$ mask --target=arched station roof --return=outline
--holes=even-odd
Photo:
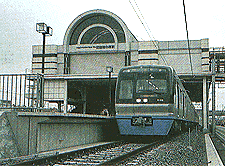
[[[121,18],[111,12],[105,10],[97,9],[95,10],[91,10],[84,13],[75,18],[69,26],[65,34],[64,39],[63,45],[89,44],[108,43],[124,43],[128,42],[137,41],[133,34],[131,33]]]

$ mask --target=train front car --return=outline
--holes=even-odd
[[[160,66],[135,66],[133,67],[127,67],[120,70],[117,82],[115,110],[116,110],[116,118],[119,129],[121,135],[167,135],[169,132],[176,116],[174,107],[173,72],[172,68],[168,67]]]

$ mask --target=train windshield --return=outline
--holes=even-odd
[[[120,73],[118,82],[116,95],[117,101],[117,102],[121,103],[125,102],[132,103],[136,103],[136,99],[138,99],[147,98],[149,103],[157,103],[157,99],[159,98],[165,102],[170,99],[168,99],[168,98],[170,86],[169,78],[170,78],[169,70],[165,69],[157,68],[145,68],[141,69],[137,68],[138,69],[135,68],[131,69],[127,69]]]
[[[123,99],[132,99],[133,97],[133,81],[131,80],[121,80],[119,95],[120,97],[118,98]]]
[[[166,93],[168,88],[168,75],[166,71],[162,71],[160,72],[146,72],[140,73],[137,75],[136,88],[136,93],[145,93],[143,92],[150,93],[150,92],[157,93]]]
[[[165,93],[167,89],[167,80],[153,79],[154,80],[150,79],[138,79],[137,82],[136,89],[136,93],[147,92]]]

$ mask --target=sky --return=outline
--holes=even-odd
[[[114,0],[112,1],[102,0],[22,0],[0,0],[0,73],[25,73],[25,69],[31,69],[32,53],[32,45],[42,45],[42,34],[36,32],[36,22],[44,22],[53,28],[53,36],[46,38],[46,44],[62,45],[65,33],[70,23],[79,15],[89,10],[98,9],[104,9],[112,12],[121,18],[138,40],[151,40],[153,39],[161,41],[183,40],[187,40],[184,15],[183,0],[129,0]],[[209,47],[220,47],[225,46],[225,20],[224,22],[225,14],[225,0],[185,0],[189,37],[190,40],[197,40],[205,38],[209,38]],[[135,2],[137,3],[141,13],[139,11],[139,16],[144,18],[144,23],[146,23],[150,30],[151,39],[148,35],[136,14],[130,2],[134,5],[137,11],[139,9],[135,6]]]

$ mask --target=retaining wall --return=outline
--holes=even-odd
[[[113,140],[117,138],[118,134],[118,130],[115,121],[113,117],[97,115],[76,114],[72,114],[44,112],[27,112],[5,111],[0,111],[0,158],[8,158],[27,155],[35,154],[40,152],[64,148],[79,145],[103,141]]]

